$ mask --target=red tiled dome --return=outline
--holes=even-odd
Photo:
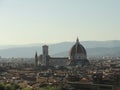
[[[76,42],[71,49],[69,54],[70,56],[74,56],[76,54],[82,54],[86,56],[87,58],[87,54],[85,49],[79,42],[78,37],[76,41]]]

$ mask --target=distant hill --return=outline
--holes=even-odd
[[[104,47],[99,47],[95,48],[88,48],[86,49],[87,53],[87,54],[89,57],[98,56],[120,56],[120,47],[114,47],[110,48]],[[63,52],[57,53],[54,55],[52,56],[62,57],[63,56],[64,57],[69,55],[69,51],[65,51]]]
[[[79,42],[86,48],[88,56],[120,56],[120,40],[113,40],[109,41],[87,41]],[[0,46],[0,56],[5,57],[34,57],[36,51],[39,53],[37,54],[41,54],[42,52],[42,45],[45,45],[43,44],[30,44],[28,45],[21,45],[17,46],[19,45],[4,46]],[[69,51],[71,47],[72,47],[75,42],[61,42],[63,43],[50,44],[49,47],[49,54],[52,56],[68,56]]]

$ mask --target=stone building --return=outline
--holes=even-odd
[[[90,64],[87,58],[87,54],[85,48],[79,43],[79,39],[77,38],[76,42],[70,50],[69,55],[69,57],[51,57],[48,52],[48,46],[46,45],[45,44],[42,48],[43,54],[42,54],[38,56],[37,57],[37,53],[36,52],[35,59],[35,65],[38,66],[58,66],[56,65],[61,66],[67,66],[65,65],[72,66],[88,66]]]
[[[84,66],[87,65],[88,66],[90,64],[87,58],[87,54],[85,48],[79,43],[79,39],[77,38],[76,42],[71,49],[69,53],[69,56],[68,65],[76,66],[76,65],[80,66]]]

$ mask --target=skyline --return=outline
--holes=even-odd
[[[50,0],[52,1],[46,0],[45,1],[39,0],[34,0],[36,1],[30,0],[24,0],[26,1],[20,0],[1,0],[0,3],[0,41],[0,45],[6,45],[13,44],[15,45],[20,44],[41,43],[55,43],[67,41],[75,41],[78,35],[80,41],[97,41],[116,40],[120,40],[120,34],[119,36],[120,30],[120,24],[119,26],[120,20],[120,11],[119,13],[120,5],[119,7],[120,1],[118,0],[102,0],[98,1],[94,0],[65,0]]]

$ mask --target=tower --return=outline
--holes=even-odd
[[[35,67],[38,67],[38,56],[36,51],[35,56]]]
[[[49,46],[46,45],[42,46],[43,50],[43,55],[47,56],[48,54],[48,47]]]
[[[49,66],[49,58],[48,51],[48,47],[49,46],[45,45],[42,47],[43,51],[43,65],[45,66]]]

